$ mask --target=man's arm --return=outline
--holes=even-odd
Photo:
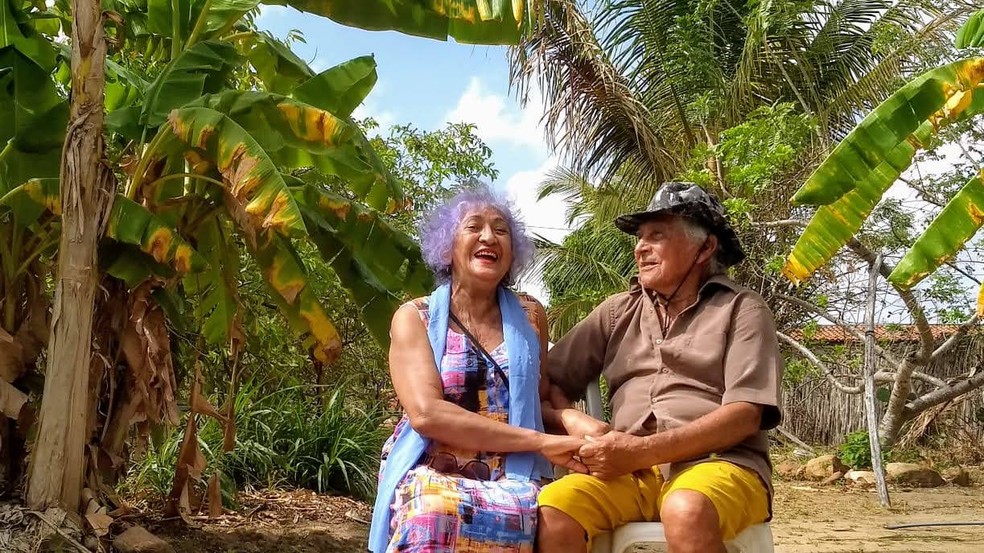
[[[549,351],[547,365],[550,387],[542,396],[545,424],[550,424],[573,436],[600,436],[609,430],[609,426],[572,407],[571,402],[582,397],[588,384],[599,377],[602,371],[611,327],[613,298],[609,298],[599,305],[570,331]]]
[[[582,447],[579,454],[592,475],[605,479],[610,479],[638,470],[661,464],[697,458],[715,452],[724,451],[740,443],[760,429],[763,406],[745,402],[735,402],[723,406],[681,427],[644,437],[640,437],[620,432],[610,432],[598,438],[589,438],[590,443]]]

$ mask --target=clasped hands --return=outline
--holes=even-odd
[[[554,450],[545,453],[550,461],[573,471],[588,474],[604,479],[612,479],[644,467],[644,460],[641,455],[640,438],[626,433],[610,430],[608,425],[576,410],[567,409],[562,415],[564,426],[569,435],[565,439],[554,444]]]

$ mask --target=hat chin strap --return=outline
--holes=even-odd
[[[668,307],[670,303],[676,295],[684,282],[688,279],[691,273],[696,266],[698,260],[700,255],[707,243],[706,239],[695,256],[691,265],[672,293],[664,299],[662,295],[658,291],[654,291],[656,295],[656,299],[667,312],[668,316]]]

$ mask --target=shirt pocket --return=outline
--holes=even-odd
[[[725,385],[724,380],[724,357],[727,347],[727,335],[723,332],[711,331],[687,336],[680,340],[674,340],[663,349],[663,361],[671,372],[686,380],[696,387],[719,393],[723,393]]]

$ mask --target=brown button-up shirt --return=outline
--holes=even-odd
[[[764,406],[760,431],[730,449],[699,458],[659,467],[667,479],[697,463],[717,457],[751,469],[759,475],[771,495],[771,463],[769,459],[767,430],[779,425],[781,417],[779,407],[782,364],[773,314],[759,295],[721,275],[712,277],[701,287],[697,302],[680,313],[663,335],[652,299],[633,278],[629,291],[608,297],[549,351],[549,372],[552,382],[560,386],[571,400],[583,397],[586,385],[603,374],[608,384],[612,410],[612,429],[639,435],[647,435],[683,426],[730,402],[749,402]]]

